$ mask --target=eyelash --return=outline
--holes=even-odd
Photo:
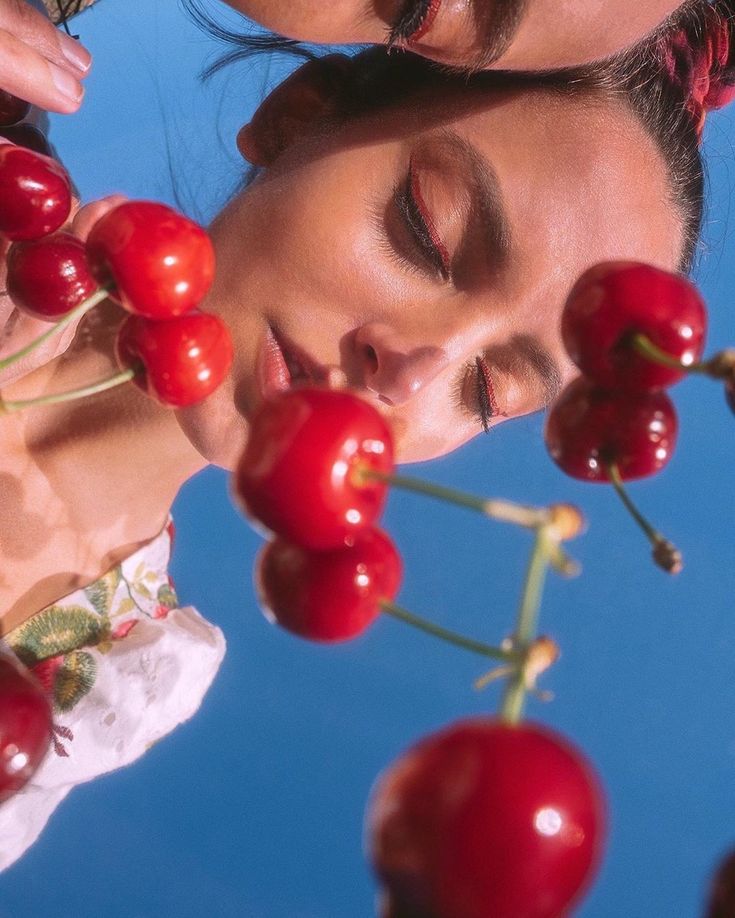
[[[424,207],[416,199],[417,184],[412,160],[409,164],[409,173],[404,183],[395,189],[394,198],[397,208],[405,220],[422,258],[426,260],[439,272],[443,279],[449,279],[449,256],[432,226],[428,226]],[[475,378],[477,409],[476,414],[485,433],[489,433],[491,429],[490,421],[501,414],[498,407],[494,385],[488,364],[484,357],[478,356],[472,364],[468,365],[467,369]],[[384,247],[389,255],[416,271],[416,265],[396,250],[394,245],[386,240]],[[374,215],[380,238],[384,239],[384,221],[377,208]],[[464,394],[464,385],[461,385],[457,400],[462,408],[466,408],[467,404]]]
[[[490,432],[490,421],[500,414],[496,398],[493,380],[487,362],[484,357],[476,357],[474,365],[476,378],[478,413],[485,434]]]
[[[409,0],[401,14],[390,30],[387,47],[392,48],[399,44],[408,43],[415,41],[422,37],[431,26],[441,4],[442,0]]]
[[[411,160],[407,178],[403,186],[396,189],[395,196],[395,203],[409,230],[413,241],[422,259],[428,262],[444,281],[448,281],[451,276],[450,255],[437,233],[422,197],[414,168]]]

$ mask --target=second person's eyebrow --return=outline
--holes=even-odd
[[[503,55],[512,43],[529,7],[529,0],[473,0],[472,7],[475,24],[478,31],[482,49],[473,61],[467,61],[467,67],[472,71],[481,71],[486,69]]]

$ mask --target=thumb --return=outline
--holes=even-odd
[[[87,238],[92,228],[99,219],[118,206],[128,200],[126,196],[119,194],[113,194],[85,205],[77,211],[71,223],[70,231],[84,242]]]

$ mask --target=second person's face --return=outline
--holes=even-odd
[[[317,43],[392,43],[463,71],[496,68],[531,71],[575,66],[603,59],[639,42],[682,5],[678,0],[504,0],[329,0],[225,0],[228,4],[264,26],[290,38]]]

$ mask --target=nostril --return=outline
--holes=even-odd
[[[377,354],[374,348],[370,345],[365,345],[364,352],[367,364],[367,368],[370,374],[375,374],[378,370],[379,363]]]

